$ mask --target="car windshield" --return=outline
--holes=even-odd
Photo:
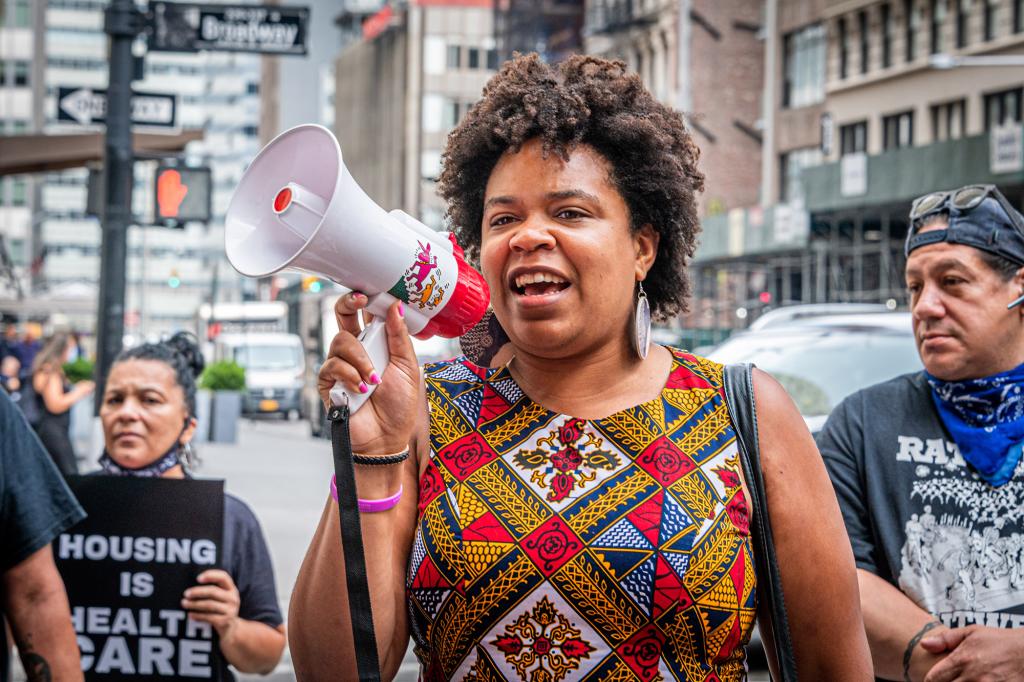
[[[922,366],[911,334],[879,330],[821,328],[803,328],[783,331],[745,334],[729,339],[708,354],[709,358],[719,363],[751,362],[777,379],[793,399],[804,417],[826,416],[846,396],[860,389],[905,373],[918,371]]]
[[[234,361],[246,369],[267,370],[293,368],[300,364],[299,348],[294,345],[268,345],[250,345],[237,347],[234,351]]]

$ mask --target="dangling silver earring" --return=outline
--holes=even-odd
[[[180,449],[182,455],[179,460],[185,471],[189,473],[193,470],[195,463],[195,454],[190,441],[183,444]]]
[[[641,360],[647,357],[649,349],[651,325],[651,318],[649,305],[647,296],[640,281],[634,317],[634,330],[633,341],[634,349]]]

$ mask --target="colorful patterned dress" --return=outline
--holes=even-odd
[[[583,420],[552,412],[527,398],[507,369],[483,369],[463,359],[426,366],[432,457],[420,482],[418,522],[407,582],[412,631],[425,680],[527,680],[531,682],[574,680],[740,680],[745,678],[744,649],[755,619],[755,573],[735,438],[722,394],[722,366],[673,349],[673,369],[659,398],[599,420]]]

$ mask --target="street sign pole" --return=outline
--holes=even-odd
[[[102,231],[100,286],[97,328],[97,397],[102,395],[107,373],[121,349],[124,327],[127,244],[127,231],[131,218],[131,199],[133,180],[133,152],[131,128],[131,82],[133,70],[132,44],[143,28],[143,16],[135,6],[133,0],[111,0],[105,14],[105,31],[109,36],[109,74],[104,155],[105,195]],[[98,397],[95,402],[97,415],[103,399]]]

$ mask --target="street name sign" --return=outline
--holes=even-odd
[[[58,87],[58,121],[73,122],[84,125],[105,123],[107,108],[107,91],[103,89],[65,87]],[[133,125],[172,128],[176,127],[177,98],[174,94],[154,93],[133,93],[131,117]]]
[[[292,6],[214,5],[157,1],[150,3],[152,23],[148,46],[150,51],[192,52],[203,50],[246,52],[286,55],[307,55],[306,39],[308,32],[309,8]]]

